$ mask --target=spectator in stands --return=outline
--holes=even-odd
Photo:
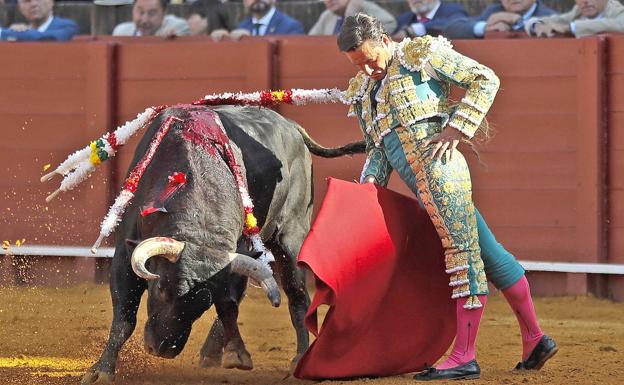
[[[564,14],[541,18],[532,18],[526,23],[525,28],[528,34],[533,36],[544,37],[567,36],[565,35],[580,37],[593,35],[601,33],[615,32],[624,33],[624,7],[618,0],[576,0],[576,4],[571,11]]]
[[[190,15],[187,20],[190,28],[191,35],[211,35],[216,40],[220,40],[220,35],[229,33],[233,28],[231,17],[220,0],[198,0],[190,4]]]
[[[169,0],[135,0],[133,5],[132,14],[132,21],[122,23],[116,26],[113,31],[113,36],[157,36],[168,37],[190,35],[190,30],[187,21],[174,15],[167,15],[166,12]]]
[[[397,29],[394,33],[393,38],[398,39],[402,39],[408,37],[412,38],[418,36],[422,36],[426,34],[434,36],[440,35],[445,27],[451,20],[469,16],[463,5],[456,3],[450,3],[438,0],[407,0],[410,10],[402,14],[397,17]]]
[[[337,35],[341,30],[344,18],[359,13],[363,13],[374,17],[381,22],[386,32],[390,34],[396,30],[397,23],[394,17],[386,10],[371,1],[365,0],[323,0],[326,8],[321,14],[318,19],[309,32],[309,35]]]
[[[28,24],[20,23],[13,24],[8,28],[0,28],[0,40],[19,41],[66,41],[71,39],[79,30],[77,23],[69,19],[54,16],[52,11],[54,4],[54,0],[18,0],[18,8],[20,12],[26,20]]]
[[[247,13],[249,13],[250,17],[242,21],[237,28],[228,35],[221,36],[221,38],[228,36],[234,39],[238,39],[243,36],[290,35],[305,34],[304,25],[299,21],[277,10],[275,6],[276,0],[243,0],[243,5]],[[218,38],[214,34],[212,38]]]
[[[532,17],[538,17],[554,15],[556,12],[552,9],[545,6],[538,0],[501,0],[501,2],[488,6],[478,17],[460,18],[449,23],[443,31],[443,35],[448,38],[458,38],[462,39],[479,38],[483,38],[487,32],[500,32],[523,31],[525,23]]]

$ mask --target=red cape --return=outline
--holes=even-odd
[[[387,376],[422,370],[428,365],[433,365],[449,348],[455,333],[455,307],[445,270],[442,246],[429,217],[416,200],[370,183],[361,185],[330,178],[326,197],[299,255],[299,263],[313,272],[316,278],[316,292],[305,319],[306,328],[317,337],[296,367],[295,376],[299,378],[316,379]],[[330,306],[319,332],[317,325],[317,309],[322,303]]]

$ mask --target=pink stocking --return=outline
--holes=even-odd
[[[525,275],[522,278],[508,289],[503,290],[504,295],[516,315],[522,335],[523,351],[522,359],[526,360],[544,334],[540,328],[538,322],[530,292],[530,287]]]
[[[464,305],[467,301],[469,297],[459,298],[456,302],[456,307],[457,321],[455,342],[451,353],[447,359],[441,364],[436,366],[436,369],[447,369],[457,367],[472,361],[476,356],[476,339],[480,322],[487,299],[487,295],[479,295],[478,297],[483,307],[472,309],[465,309]]]

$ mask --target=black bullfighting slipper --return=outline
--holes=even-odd
[[[418,381],[448,380],[461,380],[476,379],[480,378],[480,368],[476,360],[473,360],[465,364],[454,368],[442,369],[430,368],[422,372],[415,375],[414,379]]]
[[[537,370],[541,369],[547,360],[548,360],[556,354],[558,350],[558,347],[556,343],[553,339],[546,335],[543,335],[540,340],[527,359],[517,364],[515,370]]]

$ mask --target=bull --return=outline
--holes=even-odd
[[[200,119],[216,112],[222,123],[253,200],[261,237],[277,259],[274,266],[287,298],[292,322],[297,338],[297,353],[294,364],[307,348],[310,341],[302,321],[309,304],[304,274],[294,263],[310,227],[313,197],[311,153],[329,158],[363,151],[363,142],[332,149],[323,148],[312,141],[302,127],[269,109],[254,107],[221,106],[210,108],[202,106],[175,106],[163,110],[153,121],[137,147],[130,170],[139,162],[148,149],[152,138],[166,119],[172,116],[177,117],[145,172],[117,230],[110,285],[113,307],[113,318],[107,343],[100,358],[84,375],[81,384],[108,383],[113,381],[119,351],[135,329],[137,312],[142,294],[147,290],[147,318],[144,343],[147,352],[160,357],[173,358],[181,352],[189,336],[193,322],[214,304],[218,316],[200,352],[201,366],[221,365],[227,368],[251,369],[253,365],[237,327],[238,307],[249,277],[261,284],[272,304],[279,305],[279,291],[271,270],[255,259],[242,234],[244,216],[243,203],[229,167],[221,156],[198,145],[183,135],[191,119]],[[166,187],[167,177],[175,172],[186,173],[187,183],[148,215],[142,215],[146,204],[157,201]]]

